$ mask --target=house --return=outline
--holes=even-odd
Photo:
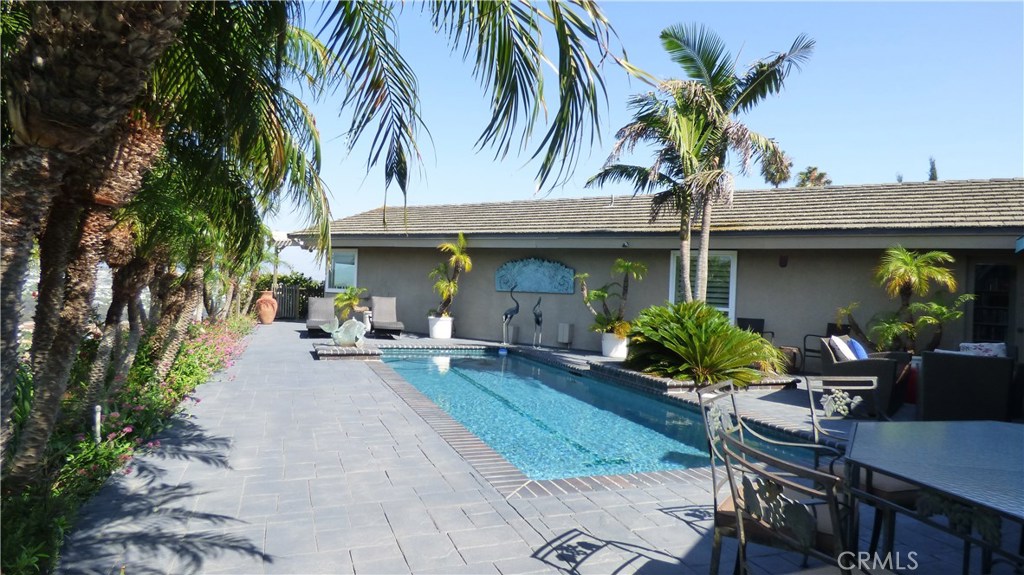
[[[778,344],[801,347],[806,334],[824,332],[827,323],[835,321],[837,309],[859,301],[856,315],[862,324],[879,311],[896,309],[872,277],[884,248],[897,244],[916,250],[944,250],[955,256],[954,270],[961,289],[978,295],[963,319],[947,326],[942,347],[952,347],[962,341],[1006,341],[1011,349],[1024,345],[1024,308],[1020,281],[1024,276],[1024,178],[735,191],[731,204],[715,208],[710,246],[712,275],[707,299],[732,317],[762,318]],[[398,313],[410,332],[427,332],[427,312],[439,304],[427,274],[443,259],[435,246],[464,232],[474,264],[473,272],[464,275],[452,310],[458,337],[501,340],[501,312],[512,305],[507,287],[496,275],[526,262],[561,269],[561,273],[590,273],[592,286],[613,281],[608,271],[616,258],[645,262],[650,269],[646,279],[631,284],[627,316],[648,306],[678,299],[679,216],[672,213],[650,220],[650,195],[537,200],[391,208],[386,212],[381,208],[333,221],[328,293],[354,283],[375,295],[398,296]],[[599,350],[599,335],[587,330],[592,321],[576,286],[568,293],[516,291],[522,311],[512,322],[519,327],[518,342],[529,343],[534,330],[532,308],[541,297],[544,344],[556,345],[559,324],[571,324],[572,348]],[[308,237],[308,230],[290,234],[296,238]]]

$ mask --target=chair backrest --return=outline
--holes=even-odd
[[[698,400],[709,449],[713,487],[713,494],[715,498],[715,509],[718,505],[718,493],[728,480],[724,468],[724,455],[721,449],[718,430],[724,428],[728,432],[742,435],[742,430],[736,409],[733,386],[731,380],[697,389]]]
[[[759,536],[767,535],[782,545],[835,564],[846,550],[845,515],[840,513],[839,487],[842,481],[839,477],[773,456],[730,434],[720,432],[720,441],[731,490],[737,513],[737,528],[741,542],[746,540],[748,526],[757,525]]]
[[[335,318],[335,312],[333,298],[327,297],[311,297],[308,299],[307,316],[307,327],[315,327],[317,328]]]
[[[877,376],[822,376],[807,379],[807,388],[812,424],[812,431],[814,442],[819,444],[821,439],[827,437],[845,441],[847,438],[845,432],[823,425],[825,422],[838,420],[872,418],[871,413],[875,414],[874,418],[881,418],[885,412],[885,406],[879,405],[877,392],[878,383]]]
[[[827,323],[826,330],[826,338],[833,335],[844,336],[848,336],[851,332],[851,326],[848,324],[838,324],[829,322],[831,323]]]
[[[750,318],[736,317],[736,324],[739,328],[750,331],[768,339],[771,341],[774,339],[774,332],[769,330],[765,331],[765,320],[762,318]]]
[[[371,296],[371,305],[373,321],[386,322],[398,322],[396,307],[396,297]]]
[[[961,354],[951,354],[936,352],[923,352],[920,376],[918,386],[918,417],[923,420],[1008,420],[1010,412],[1011,388],[1014,364],[1012,358],[1000,357],[989,357]]]
[[[754,332],[759,334],[763,333],[765,325],[765,320],[760,318],[748,318],[736,317],[736,323],[739,328]]]

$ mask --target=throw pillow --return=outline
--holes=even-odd
[[[848,361],[857,360],[856,356],[846,341],[837,336],[831,336],[829,339],[829,345],[838,361]]]
[[[849,346],[854,354],[856,359],[866,359],[869,357],[867,352],[861,343],[851,337],[847,342]]]
[[[960,351],[977,355],[989,357],[1007,357],[1007,348],[1005,343],[960,343]]]

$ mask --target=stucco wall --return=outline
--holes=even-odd
[[[824,333],[826,324],[835,320],[837,308],[860,302],[855,316],[863,327],[878,312],[895,310],[899,303],[888,299],[875,282],[873,270],[878,264],[882,249],[771,249],[742,249],[738,251],[736,309],[737,317],[765,318],[766,329],[774,331],[776,344],[802,347],[804,334]],[[475,264],[472,272],[463,276],[452,310],[457,336],[497,341],[501,339],[501,313],[514,304],[506,292],[495,292],[495,270],[509,260],[533,257],[557,261],[591,276],[590,284],[595,287],[612,280],[609,269],[617,256],[648,264],[649,274],[643,282],[631,282],[627,319],[645,307],[662,303],[668,298],[670,258],[668,249],[503,249],[474,247],[471,240],[469,251]],[[439,305],[427,273],[442,259],[435,248],[396,248],[360,247],[357,283],[369,290],[368,295],[397,295],[399,316],[410,332],[427,333],[427,311]],[[592,320],[577,290],[573,295],[516,293],[522,308],[511,325],[518,326],[518,343],[530,344],[533,332],[532,306],[542,297],[544,344],[555,345],[558,323],[574,323],[573,349],[600,350],[600,336],[588,330]],[[1024,277],[1024,257],[1003,252],[951,251],[957,262],[953,265],[962,292],[974,289],[968,271],[976,263],[998,263],[1017,266],[1017,286]],[[970,311],[963,320],[947,326],[941,347],[952,348],[962,341],[970,341]],[[1024,305],[1018,304],[1014,312],[1017,326],[1024,326]],[[1024,339],[1015,332],[1009,335],[1011,345]],[[779,266],[779,255],[788,256],[786,267]]]
[[[469,252],[473,260],[473,271],[463,275],[452,308],[457,337],[501,341],[502,312],[514,304],[507,292],[495,291],[495,273],[500,266],[510,260],[534,257],[560,262],[580,273],[590,273],[590,286],[598,287],[613,280],[609,270],[616,257],[645,262],[649,271],[648,278],[641,282],[631,281],[626,313],[629,318],[648,305],[664,303],[668,296],[669,255],[667,251],[623,249],[619,251],[513,249],[475,249],[470,243]],[[436,249],[410,248],[359,248],[358,285],[368,289],[367,295],[398,296],[398,315],[410,332],[427,333],[427,311],[436,308],[440,301],[427,274],[443,259]],[[527,344],[532,341],[534,326],[533,307],[541,296],[543,343],[554,346],[559,322],[574,324],[573,348],[600,350],[600,336],[587,330],[594,320],[582,301],[577,282],[576,291],[573,295],[526,293],[516,292],[515,297],[520,303],[520,311],[511,324],[518,327],[518,342]]]

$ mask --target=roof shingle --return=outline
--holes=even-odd
[[[799,232],[825,230],[1002,229],[1024,228],[1024,178],[1007,179],[945,181],[810,188],[789,188],[736,191],[731,205],[720,205],[715,208],[712,230],[716,232]],[[515,235],[566,233],[666,233],[678,231],[678,215],[667,213],[650,222],[651,195],[638,196],[613,196],[425,206],[391,207],[387,213],[388,224],[384,226],[384,209],[379,208],[334,221],[331,225],[332,236],[392,236],[447,235],[460,231],[468,234]]]

